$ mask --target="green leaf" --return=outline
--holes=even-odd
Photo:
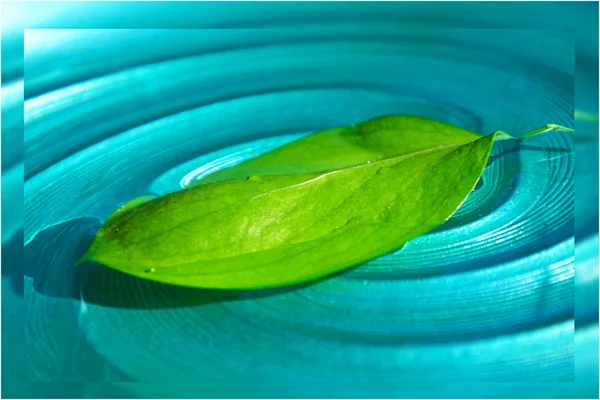
[[[90,248],[80,261],[94,261],[141,278],[185,286],[228,289],[252,289],[294,284],[313,280],[359,264],[401,247],[404,243],[425,233],[446,221],[469,195],[480,177],[487,162],[496,134],[484,136],[440,122],[412,116],[392,116],[375,119],[352,127],[333,129],[315,134],[217,174],[193,187],[158,198],[134,200],[113,214],[98,232]]]
[[[257,174],[272,175],[305,173],[338,169],[398,156],[442,145],[461,144],[472,142],[482,136],[467,130],[437,121],[421,117],[399,115],[376,118],[350,127],[336,128],[316,133],[235,166],[213,173],[190,183],[190,187],[210,182],[245,177]]]

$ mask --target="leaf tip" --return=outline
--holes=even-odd
[[[86,262],[94,260],[93,259],[93,254],[92,247],[91,247],[75,262],[75,266],[78,266]]]

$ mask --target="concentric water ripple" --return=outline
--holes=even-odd
[[[574,373],[574,197],[573,140],[569,135],[554,132],[522,142],[497,143],[478,187],[447,224],[407,244],[403,249],[331,278],[304,286],[253,292],[226,292],[188,289],[147,282],[95,265],[73,266],[105,216],[134,196],[171,192],[204,175],[231,166],[317,130],[354,123],[380,115],[406,112],[438,119],[486,134],[499,129],[518,135],[550,122],[573,127],[573,71],[565,67],[571,54],[549,64],[517,56],[493,31],[487,46],[469,41],[459,30],[406,35],[358,37],[296,32],[292,41],[289,31],[256,34],[223,30],[223,47],[164,50],[165,56],[142,65],[123,64],[108,73],[82,74],[89,79],[44,94],[38,89],[53,82],[37,79],[25,107],[25,211],[27,339],[31,378],[83,380],[184,381],[194,385],[235,385],[243,382],[267,392],[276,388],[295,396],[310,395],[310,389],[286,384],[295,382],[402,385],[414,381],[571,381]],[[119,40],[120,34],[95,32],[92,40],[106,46]],[[157,44],[168,45],[174,33],[153,32]],[[198,38],[198,32],[181,31],[181,43]],[[531,39],[530,32],[508,36],[517,42]],[[211,30],[210,39],[219,41],[219,33]]]

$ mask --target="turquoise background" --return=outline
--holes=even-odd
[[[2,124],[2,397],[519,397],[598,397],[598,123],[572,119],[574,110],[598,115],[598,6],[594,3],[445,3],[11,3],[3,5]],[[180,289],[140,281],[91,264],[76,270],[72,264],[84,250],[98,225],[113,209],[134,196],[176,190],[191,179],[241,161],[313,131],[392,113],[412,113],[436,118],[486,134],[499,129],[518,135],[549,122],[576,127],[576,138],[555,132],[519,145],[510,142],[496,145],[480,186],[449,222],[430,234],[409,243],[404,249],[328,280],[300,288],[228,294]]]

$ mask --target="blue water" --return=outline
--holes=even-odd
[[[597,27],[597,4],[486,5],[368,4],[266,4],[260,13],[250,4],[109,4],[86,10],[69,3],[35,8],[13,6],[3,66],[2,203],[3,397],[554,397],[597,396],[598,346],[598,122],[574,118],[574,111],[597,115],[597,47],[585,40]],[[133,197],[179,190],[190,181],[282,145],[317,130],[359,122],[376,116],[407,113],[434,118],[485,134],[500,129],[517,136],[550,122],[576,128],[576,136],[555,132],[521,142],[497,143],[478,187],[448,223],[406,245],[401,250],[315,284],[256,292],[226,292],[186,289],[139,280],[93,264],[73,267],[102,222],[112,211]],[[96,29],[28,30],[24,35],[22,64],[18,61],[19,26]],[[534,16],[576,27],[575,31],[539,24]],[[191,29],[194,16],[205,29]]]

